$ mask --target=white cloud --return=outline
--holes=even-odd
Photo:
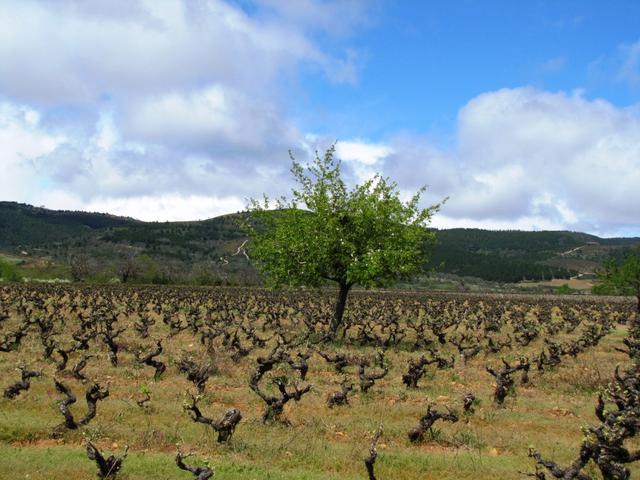
[[[392,138],[384,145],[376,144],[375,148],[387,148],[390,154],[376,158],[376,166],[398,181],[405,192],[426,184],[430,186],[424,204],[437,202],[447,196],[451,197],[437,217],[436,225],[461,226],[483,226],[487,228],[566,229],[583,230],[606,234],[627,233],[640,228],[637,206],[640,202],[640,120],[637,108],[618,108],[603,100],[587,100],[580,91],[571,94],[546,92],[530,88],[517,88],[485,93],[471,100],[459,111],[455,147],[451,149],[438,148],[427,139],[404,136]]]
[[[519,88],[487,93],[469,102],[461,111],[459,117],[459,155],[472,171],[492,173],[506,165],[518,166],[524,173],[522,180],[514,182],[513,214],[526,214],[518,205],[516,198],[525,199],[532,210],[534,199],[543,194],[555,197],[556,212],[566,227],[570,218],[573,225],[591,230],[610,231],[617,225],[638,225],[637,206],[640,202],[640,120],[636,110],[618,108],[603,100],[587,100],[580,94],[551,93],[528,88]],[[490,218],[490,208],[484,214]]]
[[[187,93],[174,92],[155,97],[151,97],[132,103],[123,115],[122,126],[127,137],[140,141],[177,147],[187,145],[193,150],[235,149],[239,151],[263,153],[265,145],[281,144],[290,146],[300,136],[295,127],[287,121],[274,104],[257,99],[220,85],[214,85]]]
[[[86,201],[79,196],[63,190],[54,190],[41,192],[37,198],[39,202],[52,209],[79,210],[112,214],[130,217],[145,221],[178,221],[201,220],[239,211],[245,207],[244,199],[234,196],[194,195],[175,193],[167,194],[143,195],[117,198],[99,196]]]
[[[363,182],[374,177],[382,165],[382,160],[392,153],[392,149],[385,145],[368,143],[362,140],[354,140],[352,141],[339,141],[336,145],[336,156],[349,164],[358,182]]]
[[[354,141],[338,141],[336,147],[336,153],[342,160],[350,162],[356,162],[368,166],[379,164],[382,159],[394,151],[389,146],[378,144],[373,144],[360,140]]]
[[[91,2],[62,1],[49,3],[32,0],[0,2],[0,90],[8,97],[21,101],[47,104],[95,102],[106,94],[126,102],[130,96],[158,95],[177,90],[184,91],[201,88],[203,84],[212,81],[263,97],[272,95],[282,75],[293,75],[301,64],[307,63],[323,70],[328,77],[341,81],[334,70],[337,65],[342,65],[343,81],[354,82],[353,55],[333,56],[321,50],[305,32],[302,24],[276,17],[263,18],[249,15],[239,8],[221,0],[167,0]],[[317,2],[307,2],[320,12],[333,11],[333,6]],[[355,13],[349,21],[341,19],[345,26],[357,21]]]
[[[202,202],[208,212],[221,212],[215,205],[237,205],[237,199],[261,194],[267,188],[277,194],[285,192],[289,165],[287,149],[306,150],[304,137],[286,116],[283,84],[292,85],[301,71],[309,67],[332,82],[355,83],[358,74],[359,54],[348,47],[340,55],[320,49],[315,34],[343,35],[360,22],[365,12],[359,2],[330,2],[307,0],[304,10],[257,4],[257,11],[245,11],[236,3],[220,0],[99,0],[88,2],[65,0],[54,2],[26,0],[10,4],[0,2],[0,91],[6,100],[0,125],[0,162],[7,185],[0,191],[3,198],[62,208],[112,207],[123,212],[136,212],[134,205],[144,204],[141,216],[202,214],[197,206],[186,207],[188,202]],[[329,22],[335,13],[341,15],[337,22]],[[309,26],[315,16],[320,21]]]
[[[93,200],[84,207],[90,211],[106,212],[147,221],[155,221],[160,219],[169,221],[192,220],[202,220],[229,213],[240,211],[246,206],[244,200],[236,196],[220,197],[215,196],[168,194],[161,194],[152,196],[143,196],[127,198],[99,198]]]
[[[22,198],[46,186],[42,180],[33,175],[32,159],[51,152],[65,140],[61,137],[44,132],[39,129],[39,113],[27,107],[6,103],[0,103],[0,155],[1,179],[0,192],[5,199]]]
[[[439,229],[460,228],[478,228],[492,230],[520,230],[531,231],[554,230],[561,230],[566,227],[563,223],[554,221],[542,216],[528,215],[512,219],[505,220],[487,219],[479,219],[471,217],[451,217],[444,214],[437,214],[430,225]]]
[[[629,233],[638,230],[637,206],[640,202],[640,122],[636,108],[621,109],[601,100],[587,100],[580,94],[553,93],[526,88],[489,92],[472,99],[459,113],[456,145],[451,149],[440,148],[427,138],[399,134],[383,143],[356,139],[337,142],[336,153],[356,182],[366,180],[379,171],[397,181],[407,196],[425,183],[429,186],[424,205],[451,197],[433,223],[437,226],[482,226],[486,228],[571,229],[607,234]],[[200,218],[243,208],[245,198],[267,192],[273,195],[289,191],[288,158],[282,153],[293,144],[303,157],[325,141],[311,134],[303,135],[274,115],[271,128],[291,129],[283,143],[271,142],[271,135],[260,133],[259,124],[248,123],[254,130],[245,143],[242,138],[242,126],[234,122],[234,114],[225,112],[237,100],[223,89],[207,88],[191,95],[168,95],[148,104],[148,116],[142,116],[135,135],[145,139],[144,143],[128,142],[115,124],[115,116],[108,112],[98,118],[92,131],[81,141],[58,134],[41,123],[41,111],[4,102],[0,108],[0,145],[7,184],[3,191],[4,198],[63,208],[99,210],[156,220]],[[213,152],[179,148],[179,139],[196,137],[217,139],[210,145]],[[166,131],[152,123],[154,116],[166,115],[179,132]],[[256,157],[243,162],[242,156],[256,150]],[[243,112],[242,105],[231,110]],[[191,125],[189,111],[196,119]]]

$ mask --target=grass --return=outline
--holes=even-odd
[[[518,471],[533,471],[533,464],[526,454],[532,445],[545,456],[565,465],[577,456],[584,425],[596,422],[594,409],[598,388],[606,383],[617,363],[625,363],[625,355],[614,350],[626,333],[621,327],[576,359],[566,358],[560,366],[542,376],[532,371],[530,387],[516,386],[515,395],[507,398],[504,409],[492,405],[492,379],[484,369],[487,364],[498,365],[499,356],[473,358],[465,365],[459,360],[453,370],[431,371],[416,390],[407,390],[400,381],[408,360],[419,354],[392,350],[386,354],[392,365],[390,374],[365,394],[355,392],[348,406],[329,409],[324,401],[329,392],[338,390],[342,377],[317,355],[312,356],[308,377],[315,389],[300,401],[287,404],[286,415],[295,426],[263,425],[260,419],[264,404],[247,386],[257,352],[237,363],[222,354],[217,359],[219,373],[208,381],[206,395],[200,405],[204,415],[218,418],[231,406],[241,409],[243,419],[229,444],[219,444],[205,425],[193,423],[181,407],[191,385],[176,371],[175,362],[185,351],[201,356],[200,345],[187,331],[166,340],[162,359],[170,367],[159,382],[150,381],[151,369],[138,367],[129,353],[122,353],[120,367],[112,368],[102,345],[96,344],[98,357],[91,360],[85,372],[102,385],[109,384],[110,397],[98,404],[98,415],[84,430],[68,432],[60,439],[51,439],[51,431],[62,419],[55,402],[60,398],[53,385],[54,367],[38,359],[41,347],[31,335],[17,353],[0,353],[0,388],[4,388],[19,377],[15,367],[22,362],[44,370],[45,377],[33,379],[31,389],[15,400],[0,399],[0,478],[45,478],[53,480],[77,480],[95,477],[96,466],[85,457],[84,442],[87,438],[109,452],[121,452],[125,444],[131,448],[119,479],[189,479],[190,475],[177,469],[173,459],[178,448],[210,461],[219,479],[288,479],[329,480],[366,478],[363,462],[368,450],[370,434],[381,423],[385,426],[375,470],[379,479],[463,479],[486,480],[523,478]],[[433,435],[420,445],[410,444],[406,435],[431,403],[460,410],[462,394],[472,390],[480,401],[474,414],[455,423],[436,423]],[[75,391],[78,401],[71,409],[77,415],[85,414],[84,387],[62,374],[57,375]],[[152,396],[149,408],[141,409],[134,403],[144,384]],[[355,347],[352,351],[373,356],[375,349]],[[531,353],[543,347],[540,340],[521,353]],[[166,334],[159,321],[152,338]],[[291,371],[277,366],[272,376]],[[516,358],[521,352],[507,352],[507,358]],[[640,473],[639,467],[631,466],[634,476]],[[357,381],[352,367],[347,376]],[[138,340],[123,338],[132,345]]]

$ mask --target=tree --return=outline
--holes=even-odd
[[[266,196],[260,201],[251,199],[248,207],[249,215],[242,224],[252,240],[249,247],[249,256],[272,286],[320,286],[333,281],[338,287],[338,295],[329,331],[332,338],[341,326],[349,292],[355,284],[368,289],[375,286],[387,286],[393,282],[419,272],[426,263],[430,247],[435,239],[435,234],[426,228],[432,216],[439,209],[440,203],[423,209],[419,205],[424,186],[406,202],[401,201],[397,184],[379,175],[349,190],[341,175],[340,162],[335,157],[335,146],[331,146],[321,158],[318,153],[310,166],[304,167],[290,154],[292,162],[291,172],[299,187],[293,190],[291,200],[283,197],[273,202]]]
[[[84,254],[75,254],[70,256],[69,262],[70,268],[70,273],[73,281],[76,282],[84,281],[91,273],[91,269],[90,260],[88,256]]]
[[[618,294],[625,295],[635,296],[637,300],[637,313],[639,318],[636,322],[640,322],[640,247],[635,251],[631,251],[625,254],[621,261],[617,261],[612,258],[605,265],[603,269],[597,272],[598,277],[603,287],[611,290]]]
[[[137,277],[139,273],[139,266],[135,256],[129,255],[122,261],[118,269],[118,275],[120,280],[123,284],[128,282],[128,281]]]

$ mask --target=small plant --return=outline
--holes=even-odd
[[[284,416],[284,407],[290,400],[300,401],[302,397],[310,391],[312,387],[310,384],[302,388],[295,382],[293,386],[293,391],[287,389],[288,379],[285,377],[276,378],[272,381],[278,389],[280,395],[278,396],[267,394],[260,389],[259,385],[254,376],[250,383],[250,388],[266,403],[266,408],[262,416],[263,424],[272,421],[277,421],[287,426],[291,426],[291,422]]]
[[[80,360],[76,363],[72,369],[72,373],[73,377],[80,381],[82,383],[87,383],[88,379],[83,372],[84,368],[86,368],[89,358],[93,357],[93,355],[83,354]]]
[[[341,390],[337,392],[330,393],[327,398],[327,404],[330,409],[337,405],[349,405],[348,394],[353,390],[354,386],[353,384],[347,381],[343,381],[341,385]]]
[[[640,460],[640,450],[631,451],[625,441],[635,437],[640,428],[640,366],[636,364],[621,375],[617,366],[613,380],[598,397],[595,413],[601,424],[592,425],[584,429],[585,436],[580,448],[578,456],[569,466],[563,468],[555,462],[545,459],[534,449],[530,449],[529,456],[535,460],[537,466],[542,466],[556,478],[584,480],[591,480],[590,476],[582,472],[590,461],[593,461],[600,471],[604,480],[629,480],[632,474],[626,465]],[[543,472],[537,471],[538,478],[545,478]],[[611,409],[606,408],[608,403],[612,405]]]
[[[109,457],[105,458],[95,445],[90,442],[87,442],[87,457],[91,460],[95,461],[98,467],[97,475],[99,479],[114,479],[121,469],[122,468],[122,464],[126,457],[128,452],[128,447],[126,447],[122,456],[118,457],[111,455]]]
[[[336,372],[341,374],[344,373],[344,369],[353,363],[351,358],[345,354],[341,352],[337,352],[333,355],[329,353],[324,351],[318,350],[318,354],[328,362],[333,364]]]
[[[384,351],[380,351],[378,356],[380,371],[376,372],[366,372],[366,369],[370,366],[370,362],[365,359],[361,359],[358,363],[358,375],[360,382],[360,389],[362,392],[366,392],[373,387],[376,381],[385,377],[389,372],[389,368],[384,363]]]
[[[522,370],[526,373],[529,368],[529,361],[523,358],[517,365],[512,366],[502,358],[503,366],[502,370],[496,370],[490,367],[486,367],[487,372],[491,374],[495,379],[496,383],[494,393],[494,402],[498,405],[503,405],[506,397],[513,389],[514,385],[514,381],[511,375],[517,371]]]
[[[384,426],[380,425],[373,435],[371,440],[371,444],[369,450],[369,454],[364,460],[364,461],[368,476],[368,480],[376,480],[374,469],[375,463],[378,455],[377,448],[377,444],[383,432],[383,427]]]
[[[193,360],[189,358],[182,358],[177,364],[179,372],[186,375],[188,381],[192,382],[197,389],[199,394],[204,394],[206,383],[211,375],[215,372],[215,368],[210,361],[206,363],[198,364]]]
[[[156,348],[150,352],[143,355],[142,349],[137,350],[134,355],[138,363],[150,366],[155,369],[154,376],[154,380],[158,381],[163,373],[166,371],[166,365],[162,362],[155,359],[158,356],[163,352],[162,339],[156,341]]]
[[[221,443],[228,441],[234,433],[235,429],[242,418],[242,416],[239,410],[234,408],[229,409],[219,421],[203,416],[197,404],[202,398],[200,395],[196,396],[189,394],[191,401],[185,401],[183,408],[190,414],[191,418],[194,422],[201,423],[208,425],[215,431],[218,433],[217,441]]]
[[[85,395],[88,410],[85,416],[81,419],[76,421],[69,407],[78,401],[70,389],[60,381],[54,379],[56,390],[65,397],[58,402],[59,410],[64,418],[64,422],[54,428],[54,436],[58,436],[67,429],[74,430],[87,425],[96,415],[97,411],[96,405],[99,400],[103,400],[109,396],[109,390],[101,388],[98,384],[94,383],[87,388]]]
[[[409,440],[413,443],[417,443],[422,441],[426,432],[431,430],[434,423],[439,420],[447,421],[454,423],[458,421],[458,415],[448,408],[447,407],[447,412],[442,412],[432,409],[431,404],[427,408],[427,412],[420,419],[417,427],[409,431],[408,436]]]
[[[192,455],[190,454],[184,455],[180,452],[178,452],[175,458],[175,462],[178,468],[182,470],[187,471],[193,474],[196,478],[196,480],[207,480],[211,478],[214,474],[213,470],[207,462],[205,462],[205,466],[201,467],[184,463],[184,459]]]
[[[475,413],[475,407],[479,402],[475,396],[472,392],[469,392],[464,395],[462,399],[463,405],[463,413],[465,416],[469,416]]]
[[[151,398],[151,392],[148,386],[143,384],[139,388],[139,392],[142,396],[136,399],[136,403],[140,408],[144,408],[148,407],[147,403],[150,402]]]
[[[29,390],[30,386],[30,382],[31,378],[40,377],[42,374],[42,372],[29,370],[26,366],[20,366],[19,369],[21,372],[21,380],[11,385],[4,390],[4,397],[9,399],[13,399],[19,395],[21,391]]]

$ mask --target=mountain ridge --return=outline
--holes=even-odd
[[[246,238],[235,222],[235,213],[202,220],[150,222],[104,213],[47,209],[17,202],[0,201],[0,251],[23,259],[40,258],[62,265],[70,265],[72,257],[83,256],[92,259],[105,274],[115,275],[120,264],[134,256],[144,256],[154,263],[156,269],[165,270],[168,276],[181,277],[194,276],[194,270],[210,269],[212,276],[233,277],[240,283],[257,283],[259,277],[244,255],[238,255],[239,247]],[[639,237],[601,237],[588,233],[563,230],[553,231],[491,230],[467,228],[435,229],[437,240],[429,266],[451,274],[500,282],[514,282],[524,279],[568,278],[572,276],[590,275],[612,252],[640,244]]]

